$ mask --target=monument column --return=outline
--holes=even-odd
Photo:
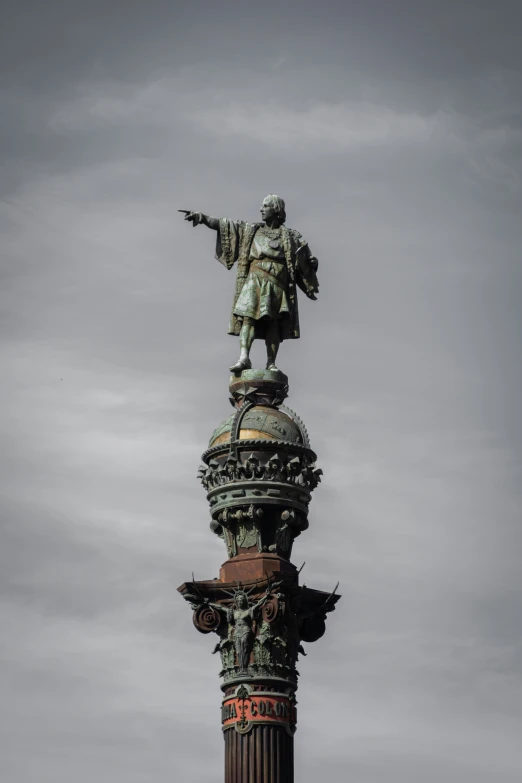
[[[204,634],[216,633],[218,640],[213,652],[220,655],[223,698],[221,719],[225,748],[225,783],[294,783],[294,735],[297,723],[296,694],[299,674],[296,667],[299,655],[306,655],[303,644],[314,642],[324,634],[326,617],[340,597],[335,590],[330,594],[299,585],[299,572],[291,560],[293,541],[307,528],[311,494],[318,484],[322,471],[316,467],[316,455],[311,449],[306,428],[298,416],[283,404],[288,392],[288,379],[280,370],[245,370],[230,377],[230,399],[235,411],[212,433],[199,473],[210,506],[211,530],[223,540],[228,556],[217,579],[186,582],[177,589],[192,606],[194,627]]]

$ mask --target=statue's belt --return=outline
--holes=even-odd
[[[284,289],[286,281],[282,281],[267,271],[263,270],[256,266],[251,266],[250,270],[250,274],[258,275],[264,277],[275,285],[283,289]],[[251,263],[254,264],[254,262]]]

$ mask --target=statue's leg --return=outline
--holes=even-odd
[[[253,319],[248,317],[244,317],[242,326],[239,337],[240,343],[240,356],[238,362],[229,369],[233,372],[237,372],[242,370],[251,368],[251,362],[249,356],[250,351],[255,335],[255,327]]]
[[[239,671],[242,672],[244,671],[244,643],[243,645],[244,637],[237,637],[235,640],[235,648],[237,659],[237,663]]]
[[[276,370],[277,368],[275,363],[279,348],[280,342],[280,324],[278,320],[272,319],[267,326],[265,340],[267,352],[267,363],[266,368],[272,370]]]
[[[243,672],[246,672],[248,668],[248,664],[249,652],[247,644],[248,640],[245,636],[242,641],[241,648],[240,670]]]
[[[251,634],[249,634],[239,638],[238,642],[239,642],[237,651],[239,668],[241,672],[247,672],[250,660],[251,644]]]

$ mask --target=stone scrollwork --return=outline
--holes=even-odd
[[[276,620],[279,612],[279,601],[277,595],[271,595],[264,605],[262,609],[262,617],[263,621],[267,623],[271,623]]]
[[[220,613],[213,607],[206,603],[204,603],[195,610],[193,617],[193,622],[196,629],[202,633],[207,634],[217,630],[221,624],[222,620]]]
[[[207,465],[201,465],[198,472],[198,477],[204,488],[208,491],[232,483],[246,481],[256,481],[279,482],[291,484],[313,491],[321,480],[322,470],[316,468],[315,463],[310,463],[302,456],[293,456],[286,460],[278,454],[265,454],[265,460],[261,461],[256,455],[251,454],[242,461],[233,456],[228,456],[224,462],[211,459]]]

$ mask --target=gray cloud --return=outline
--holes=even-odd
[[[217,15],[208,3],[113,3],[12,5],[0,56],[3,151],[0,214],[2,237],[2,430],[1,665],[4,709],[0,777],[7,783],[86,781],[222,780],[218,668],[209,640],[195,634],[175,587],[195,570],[197,578],[215,577],[225,552],[208,528],[208,511],[194,475],[211,431],[228,414],[227,369],[237,345],[225,334],[234,277],[212,260],[214,236],[183,224],[175,211],[180,206],[252,220],[265,193],[278,192],[287,200],[289,224],[301,230],[320,259],[321,297],[317,303],[302,302],[303,339],[282,347],[281,365],[291,378],[290,405],[304,417],[325,475],[312,504],[311,527],[295,546],[306,584],[327,590],[340,578],[343,600],[328,621],[328,633],[300,664],[298,779],[308,783],[320,774],[334,781],[514,781],[520,779],[521,680],[519,615],[521,530],[520,293],[521,62],[517,3],[401,3],[264,4],[223,3]]]

